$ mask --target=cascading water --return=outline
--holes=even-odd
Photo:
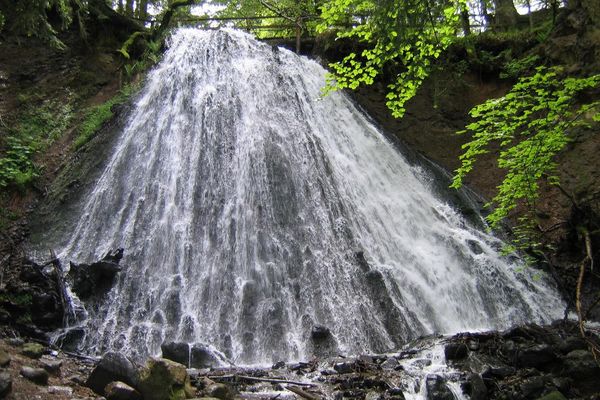
[[[344,354],[387,351],[416,336],[428,333],[504,327],[523,321],[549,321],[562,310],[562,302],[547,285],[520,272],[497,253],[499,241],[469,226],[454,210],[432,194],[430,178],[417,167],[409,165],[391,143],[339,92],[319,100],[325,72],[318,64],[285,50],[274,49],[240,32],[181,29],[173,34],[163,60],[151,74],[106,168],[85,201],[84,210],[60,256],[64,261],[89,262],[118,247],[125,247],[124,269],[117,283],[103,301],[87,309],[82,347],[91,354],[113,349],[141,356],[158,353],[162,342],[170,340],[211,344],[240,364],[307,358],[316,348],[312,337],[330,331],[329,346]]]

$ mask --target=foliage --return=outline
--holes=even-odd
[[[394,76],[392,84],[388,84],[387,105],[395,117],[401,117],[405,112],[404,104],[415,95],[417,90],[429,73],[432,63],[455,38],[459,27],[459,11],[466,7],[465,1],[459,0],[426,2],[419,0],[328,0],[322,8],[323,23],[318,27],[322,31],[336,27],[341,28],[337,38],[351,37],[365,43],[368,47],[359,54],[351,53],[340,62],[329,65],[333,72],[328,75],[325,94],[333,90],[348,88],[355,89],[362,84],[370,85],[390,64],[399,63],[405,68]]]
[[[539,62],[539,56],[535,55],[531,55],[518,59],[512,59],[505,63],[504,67],[504,71],[500,73],[500,78],[517,78],[529,71]]]
[[[48,41],[52,46],[63,50],[65,46],[57,37],[57,29],[66,29],[73,21],[74,16],[79,12],[74,10],[74,5],[78,10],[83,7],[81,0],[16,0],[14,4],[8,9],[2,10],[6,17],[11,23],[6,27],[15,33],[38,37]],[[55,27],[49,22],[48,13],[50,10],[59,18],[59,27]]]
[[[5,23],[5,18],[1,11],[0,14],[0,32],[1,32],[3,28]]]
[[[551,184],[558,184],[558,178],[555,174],[556,156],[572,139],[575,128],[589,126],[591,119],[600,120],[600,101],[583,101],[579,97],[588,90],[600,87],[600,75],[595,75],[587,78],[563,77],[561,68],[538,67],[533,75],[520,79],[510,92],[501,98],[489,100],[473,108],[470,113],[474,120],[462,133],[468,132],[472,134],[472,140],[463,146],[465,153],[460,157],[462,164],[456,171],[452,186],[457,188],[462,185],[464,177],[471,171],[478,156],[489,152],[489,148],[494,144],[500,146],[500,154],[498,158],[498,166],[507,171],[503,181],[498,187],[498,192],[489,205],[494,206],[493,211],[487,218],[492,227],[496,227],[521,201],[533,212],[539,193],[539,184],[542,179]]]
[[[124,88],[115,96],[104,103],[89,109],[86,114],[83,121],[80,126],[78,131],[78,135],[73,144],[73,148],[78,149],[88,142],[103,125],[107,121],[114,115],[112,108],[113,106],[125,103],[136,90],[135,86],[129,85]]]
[[[293,36],[298,26],[303,32],[316,33],[316,23],[313,18],[318,14],[318,1],[312,0],[304,0],[300,1],[292,0],[219,0],[215,2],[226,6],[223,10],[218,13],[219,17],[230,18],[241,18],[233,23],[236,27],[252,31],[258,38],[267,38],[277,36]]]
[[[4,154],[0,159],[0,188],[12,185],[22,188],[31,182],[39,173],[33,159],[36,154],[44,149],[66,131],[73,114],[73,110],[70,102],[63,104],[56,101],[45,101],[38,107],[30,106],[20,118],[16,126],[9,134],[5,140],[4,146],[5,150]]]

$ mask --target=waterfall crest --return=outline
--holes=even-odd
[[[469,226],[455,210],[433,195],[429,176],[417,167],[409,165],[391,143],[339,92],[319,100],[325,72],[318,64],[282,49],[274,49],[237,31],[203,31],[186,28],[173,33],[163,61],[152,71],[104,172],[87,196],[81,216],[60,254],[61,259],[87,263],[118,247],[125,248],[124,271],[103,302],[87,308],[81,345],[86,352],[99,353],[112,349],[142,356],[159,353],[162,341],[202,342],[213,346],[239,364],[302,359],[325,349],[347,354],[389,351],[412,337],[428,333],[504,327],[520,322],[544,322],[559,316],[563,304],[551,287],[522,273],[498,253],[500,241]]]

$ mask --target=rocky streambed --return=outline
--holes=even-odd
[[[5,338],[0,343],[0,397],[8,399],[53,399],[164,400],[194,398],[243,399],[409,399],[448,400],[469,398],[474,400],[497,399],[600,399],[600,367],[589,348],[588,340],[598,342],[598,330],[591,328],[586,339],[580,337],[577,323],[561,321],[548,326],[526,325],[501,332],[497,331],[459,334],[451,337],[436,336],[421,338],[410,343],[397,352],[383,355],[340,356],[290,363],[278,362],[271,366],[251,367],[228,366],[193,368],[165,358],[150,358],[141,366],[120,353],[107,353],[100,359],[77,356],[18,338]],[[163,357],[178,358],[167,350]]]

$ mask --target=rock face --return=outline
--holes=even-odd
[[[132,361],[120,353],[110,352],[105,354],[93,370],[87,380],[85,384],[95,392],[104,396],[104,390],[107,385],[114,381],[120,381],[136,388],[138,381],[138,373],[136,368]]]
[[[123,249],[121,248],[113,252],[109,252],[99,261],[89,264],[76,264],[72,263],[68,275],[72,282],[72,289],[82,301],[105,294],[113,285],[117,275],[122,269],[119,263],[123,256]]]
[[[194,390],[191,385],[185,366],[170,360],[160,358],[149,360],[144,368],[140,372],[138,388],[145,400],[182,400],[194,397]]]

